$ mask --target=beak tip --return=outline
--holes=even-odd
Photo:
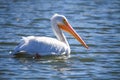
[[[89,47],[85,47],[88,49],[89,49]]]
[[[86,45],[85,47],[88,49],[90,48]]]

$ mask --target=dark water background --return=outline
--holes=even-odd
[[[0,0],[0,80],[54,80],[120,80],[120,0]],[[20,58],[12,58],[9,56],[11,51],[12,51],[19,42],[22,36],[31,36],[29,35],[38,36],[44,36],[55,37],[52,31],[50,24],[50,20],[51,16],[55,13],[57,13],[65,15],[68,19],[71,24],[78,33],[86,42],[89,46],[89,50],[87,50],[80,45],[78,41],[76,41],[73,37],[68,34],[64,33],[66,35],[72,50],[70,58],[65,60],[60,59],[45,59],[39,60]]]

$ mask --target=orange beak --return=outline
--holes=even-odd
[[[64,24],[60,24],[60,22],[58,25],[61,29],[69,33],[77,39],[82,45],[88,49],[88,47],[81,37],[77,34],[77,33],[65,19],[63,20]]]

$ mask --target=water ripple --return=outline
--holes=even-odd
[[[63,1],[63,0],[58,1],[56,0],[45,1],[38,0],[34,1],[30,0],[1,0],[0,5],[0,33],[1,31],[0,40],[0,79],[10,80],[19,79],[40,79],[45,80],[49,79],[54,80],[69,80],[74,79],[81,80],[119,80],[120,78],[119,58],[120,49],[119,51],[120,41],[120,37],[119,39],[120,31],[120,27],[119,29],[120,21],[120,15],[119,17],[120,11],[120,4],[119,0],[95,0],[91,1],[87,0],[77,0],[75,1],[71,0],[67,0]],[[68,20],[76,31],[85,41],[88,44],[89,48],[88,50],[84,48],[81,44],[71,36],[70,35],[65,33],[66,36],[71,48],[71,57],[66,59],[66,58],[62,59],[60,58],[46,57],[41,59],[25,58],[14,58],[10,56],[10,51],[13,51],[15,47],[20,41],[22,37],[31,36],[31,35],[36,36],[44,36],[55,37],[55,36],[52,31],[50,21],[50,17],[55,13],[57,13],[65,15],[68,19]]]

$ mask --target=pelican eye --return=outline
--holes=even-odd
[[[67,23],[65,19],[63,17],[63,23],[66,24]]]

